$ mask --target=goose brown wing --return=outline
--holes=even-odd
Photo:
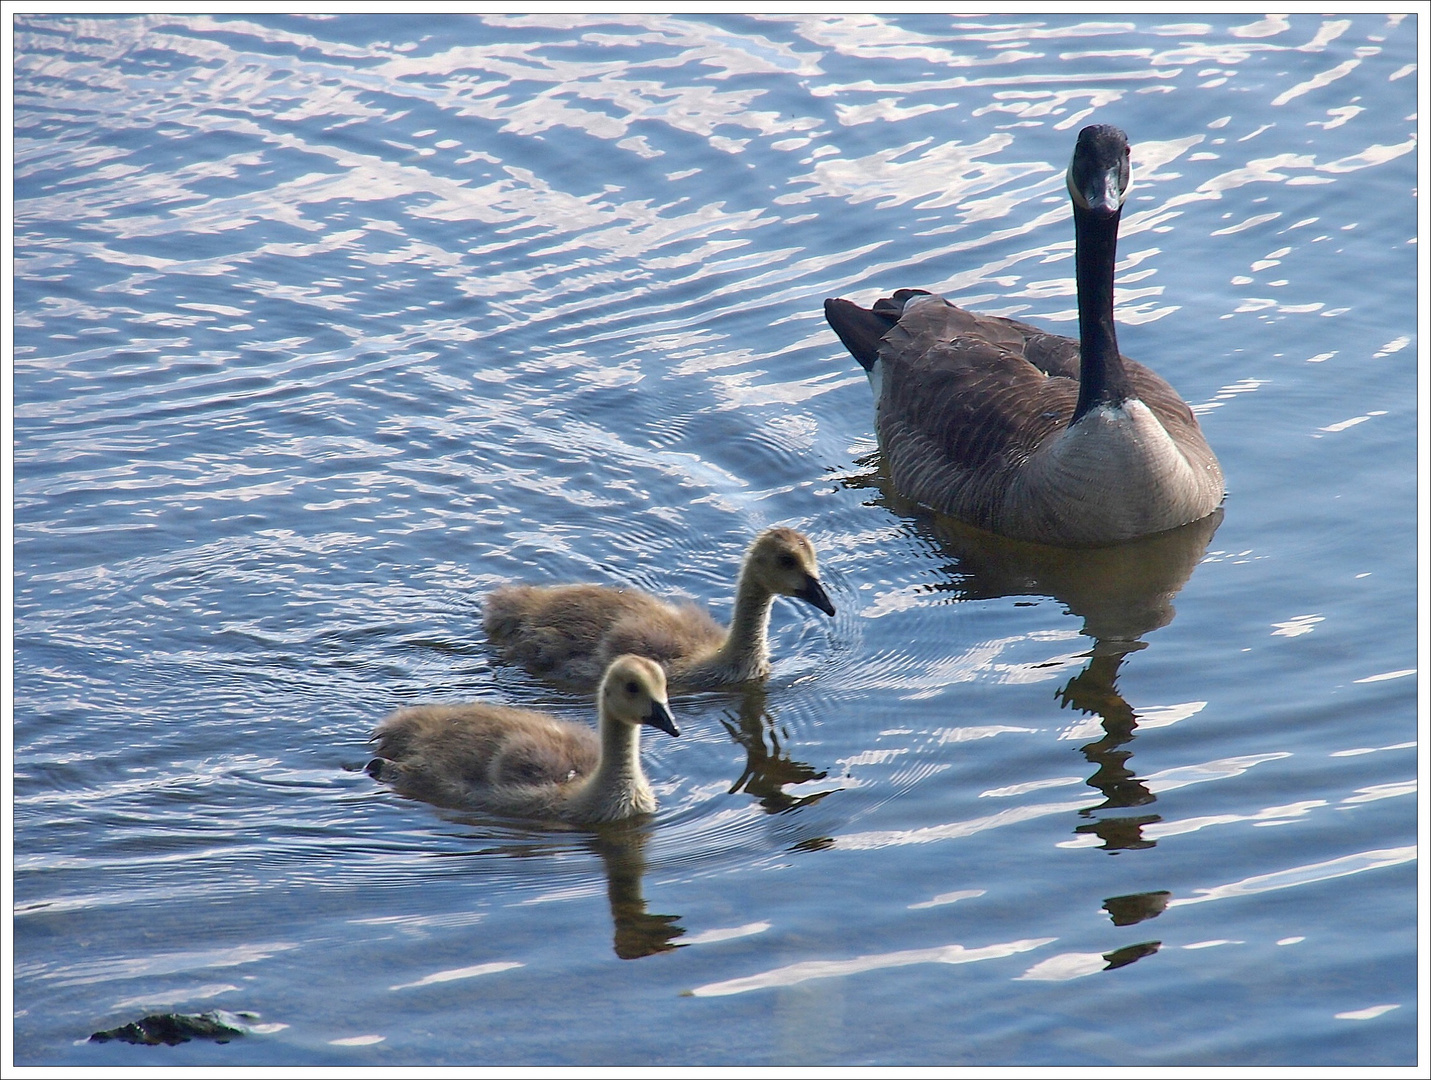
[[[895,422],[919,432],[921,447],[937,447],[946,464],[962,470],[1016,466],[1051,432],[1067,424],[1077,400],[1078,382],[1064,375],[1066,350],[1054,344],[1058,339],[1008,319],[978,316],[932,297],[906,313],[885,338],[880,355],[884,370],[880,409],[881,423]],[[1029,330],[1039,357],[1056,372],[1048,372],[1028,359]]]
[[[1023,337],[1023,358],[1049,376],[1059,376],[1076,381],[1080,379],[1080,359],[1079,344],[1076,339],[1048,333],[1034,326],[1013,320],[1000,320],[1006,322]]]
[[[1201,440],[1202,436],[1193,412],[1168,382],[1155,372],[1119,353],[1136,397],[1144,402],[1162,422],[1174,439],[1180,442],[1185,434]],[[1031,325],[1013,320],[1003,319],[1024,338],[1024,358],[1035,367],[1051,376],[1061,376],[1077,382],[1080,376],[1080,356],[1079,343],[1076,339],[1050,334]]]
[[[888,314],[903,307],[898,323],[886,336],[880,354],[887,371],[906,370],[916,393],[924,370],[951,369],[939,394],[931,393],[926,408],[947,411],[949,417],[942,429],[943,438],[952,436],[949,424],[959,424],[961,452],[956,460],[965,462],[963,445],[971,442],[975,461],[1020,444],[1030,449],[1057,427],[1066,426],[1076,403],[1080,370],[1080,342],[1013,319],[975,314],[932,296],[913,308],[881,300]],[[1123,362],[1135,394],[1158,417],[1173,438],[1190,450],[1200,447],[1211,457],[1193,412],[1167,381],[1150,369],[1124,356]],[[947,344],[962,356],[940,358],[941,346]],[[971,415],[984,407],[992,411],[981,423]],[[905,303],[919,294],[894,295]],[[904,383],[898,374],[890,381]]]
[[[1173,439],[1191,459],[1205,455],[1206,461],[1215,463],[1215,458],[1207,444],[1192,410],[1172,386],[1154,371],[1124,357],[1124,364],[1136,396],[1145,403],[1158,418]],[[1207,462],[1195,460],[1194,465]]]

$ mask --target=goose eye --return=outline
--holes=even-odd
[[[790,553],[782,553],[778,558],[778,564],[785,569],[793,569],[796,565],[796,560]]]
[[[639,692],[639,687],[635,681],[628,681],[625,685],[625,689],[628,694],[634,696]]]

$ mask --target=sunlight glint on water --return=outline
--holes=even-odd
[[[1407,1065],[1416,1041],[1416,19],[1408,16],[318,16],[20,15],[14,28],[15,1063],[27,1065]],[[1228,477],[1225,515],[1141,545],[1107,553],[1020,553],[906,502],[881,479],[867,382],[822,320],[822,300],[931,287],[970,307],[1076,333],[1066,166],[1078,128],[1094,121],[1128,130],[1135,174],[1118,253],[1119,346],[1168,378],[1195,409]],[[737,563],[754,532],[777,523],[811,535],[837,618],[778,601],[767,684],[675,700],[682,737],[642,747],[662,807],[651,821],[594,834],[440,811],[395,796],[362,772],[371,728],[391,708],[424,700],[488,700],[590,718],[591,703],[496,662],[481,633],[481,596],[498,582],[589,580],[690,597],[728,618]],[[148,1014],[218,1011],[246,1032],[230,1041],[148,1047],[86,1040]]]

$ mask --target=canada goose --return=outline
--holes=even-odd
[[[1073,207],[1080,340],[1057,337],[1012,319],[970,313],[922,290],[901,290],[866,310],[844,299],[826,299],[825,315],[840,339],[867,371],[876,396],[878,437],[895,488],[921,503],[990,531],[1019,539],[1064,546],[1107,544],[1153,534],[1201,519],[1219,506],[1224,494],[1222,472],[1191,411],[1166,381],[1118,352],[1114,324],[1113,286],[1118,225],[1130,178],[1128,139],[1118,128],[1097,124],[1081,130],[1066,179]]]
[[[599,686],[597,731],[538,711],[480,704],[428,704],[399,709],[384,720],[373,735],[378,754],[367,771],[404,794],[445,807],[486,810],[508,815],[583,824],[614,821],[655,811],[656,799],[640,765],[639,726],[646,723],[676,737],[679,733],[667,705],[665,676],[658,663],[628,654],[613,660]]]
[[[814,547],[803,534],[788,528],[771,528],[757,536],[746,555],[738,578],[731,628],[725,630],[704,609],[690,603],[671,604],[637,590],[590,585],[540,586],[510,585],[495,590],[487,599],[484,622],[487,635],[504,659],[557,682],[583,687],[594,684],[611,658],[626,652],[648,657],[663,665],[673,690],[705,689],[760,677],[769,671],[767,632],[772,598],[778,594],[801,598],[832,617],[836,611],[820,581]]]

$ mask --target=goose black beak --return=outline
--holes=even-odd
[[[820,581],[812,576],[807,578],[805,585],[795,596],[811,604],[832,617],[836,614],[836,610]]]
[[[642,719],[643,723],[654,727],[672,736],[679,736],[680,732],[676,726],[672,715],[666,703],[658,701],[653,701],[650,713]]]

